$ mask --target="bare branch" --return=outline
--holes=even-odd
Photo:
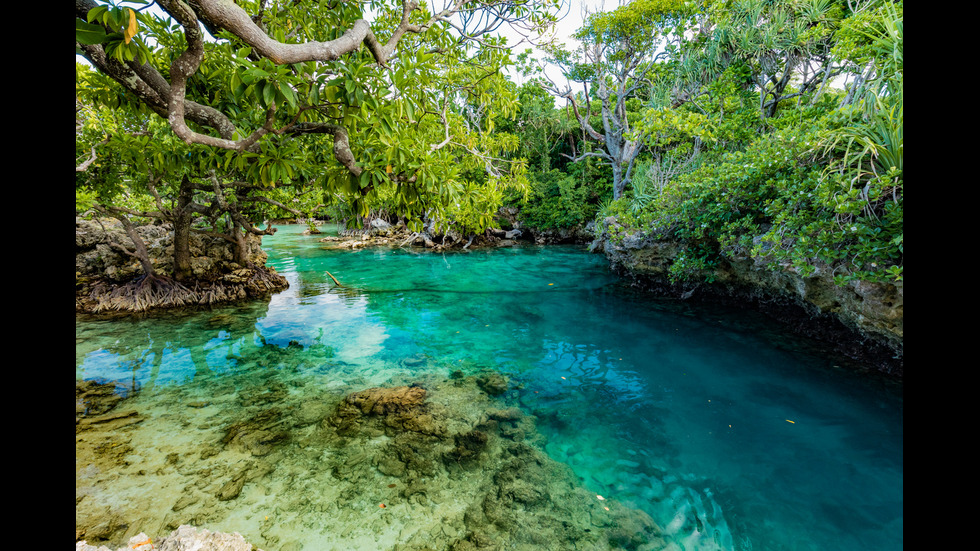
[[[109,139],[107,135],[103,140],[96,144],[91,147],[91,152],[90,157],[81,164],[76,167],[76,172],[85,172],[92,162],[94,162],[97,157],[96,152],[96,148],[107,143]]]

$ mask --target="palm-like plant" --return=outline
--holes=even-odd
[[[871,41],[871,57],[866,75],[858,79],[845,103],[863,106],[863,115],[870,116],[880,105],[877,99],[887,96],[897,96],[898,102],[901,103],[904,82],[903,65],[903,13],[900,2],[898,7],[890,2],[884,2],[879,16],[866,28],[854,29]]]
[[[843,127],[827,133],[822,144],[825,152],[838,151],[843,153],[841,165],[854,168],[853,177],[860,180],[870,177],[883,175],[891,169],[903,170],[903,116],[904,108],[899,97],[898,101],[876,98],[876,106],[873,114],[869,120]]]
[[[838,162],[831,164],[830,169],[847,173],[852,186],[859,184],[865,187],[863,198],[868,199],[868,186],[871,180],[877,180],[879,185],[887,188],[881,190],[881,196],[891,195],[898,202],[898,184],[903,167],[903,124],[904,120],[903,87],[903,15],[900,8],[889,2],[885,2],[879,15],[869,29],[858,31],[871,40],[872,59],[868,64],[876,69],[868,72],[868,77],[858,82],[852,90],[846,108],[852,116],[850,124],[824,132],[817,149],[826,155],[840,155]]]

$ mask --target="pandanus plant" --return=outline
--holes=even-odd
[[[862,197],[868,202],[870,215],[874,198],[900,200],[903,165],[903,127],[904,117],[903,88],[903,15],[900,6],[885,1],[875,23],[857,31],[869,38],[871,56],[867,63],[867,69],[853,86],[845,100],[844,110],[849,113],[850,119],[846,125],[823,132],[817,150],[823,154],[837,158],[827,169],[847,175],[851,189],[857,185],[863,187]],[[873,187],[878,187],[875,193],[869,190]]]

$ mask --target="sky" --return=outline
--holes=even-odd
[[[582,26],[584,18],[584,9],[593,12],[600,11],[604,9],[613,9],[620,4],[615,0],[562,0],[563,5],[559,15],[561,18],[555,26],[552,34],[558,41],[563,43],[570,49],[574,49],[578,43],[570,36]],[[535,52],[533,56],[537,59],[543,59],[544,55],[536,48],[526,42],[518,44],[522,37],[517,33],[512,32],[508,29],[501,29],[500,34],[508,38],[508,44],[517,44],[513,49],[514,56],[530,48]],[[545,67],[547,75],[556,82],[560,82],[564,80],[558,68],[552,67]],[[511,71],[510,75],[517,84],[522,84],[523,78],[514,71]]]

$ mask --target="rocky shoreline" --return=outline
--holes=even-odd
[[[364,230],[348,230],[339,235],[320,238],[327,247],[355,250],[368,247],[415,247],[433,251],[464,250],[538,244],[570,243],[589,244],[591,251],[606,255],[612,270],[638,288],[664,297],[751,307],[773,317],[800,334],[828,343],[841,353],[891,376],[902,377],[904,364],[904,282],[878,283],[855,281],[843,286],[834,284],[832,270],[822,267],[804,277],[787,264],[774,271],[766,260],[732,253],[721,260],[711,273],[712,283],[674,283],[667,276],[682,244],[636,232],[610,238],[609,227],[617,223],[609,218],[598,226],[560,231],[542,231],[522,227],[513,216],[500,218],[507,229],[491,229],[481,235],[465,237],[451,232],[440,233],[429,227],[419,232],[410,232],[403,224],[391,224],[381,219],[371,221]],[[76,219],[76,313],[136,313],[162,308],[204,306],[267,297],[289,286],[286,279],[267,266],[259,237],[249,236],[249,255],[246,267],[233,262],[229,243],[198,234],[191,240],[195,281],[190,287],[170,281],[140,279],[141,265],[110,246],[128,239],[118,223]],[[161,274],[170,269],[173,232],[165,225],[150,225],[137,228]]]
[[[524,244],[567,244],[572,243],[586,245],[592,241],[591,228],[572,228],[561,230],[541,230],[533,228],[522,227],[518,221],[501,218],[503,228],[491,228],[479,235],[464,236],[453,231],[439,232],[430,224],[420,231],[412,232],[402,223],[393,224],[381,219],[372,220],[365,228],[344,230],[339,236],[326,236],[320,240],[337,248],[354,249],[375,246],[416,247],[437,251],[450,250],[466,250],[482,248],[506,247]],[[313,231],[307,230],[310,234],[319,233],[318,229]]]
[[[286,279],[265,265],[268,256],[261,248],[261,238],[251,235],[246,236],[248,254],[244,265],[235,262],[231,244],[221,238],[204,234],[193,234],[190,240],[191,262],[193,277],[192,282],[178,282],[164,274],[173,273],[173,228],[168,224],[154,224],[139,226],[134,229],[146,247],[156,275],[148,278],[139,261],[121,251],[120,246],[132,248],[132,241],[118,222],[112,219],[88,220],[76,217],[76,286],[75,305],[76,313],[97,314],[117,313],[130,314],[160,309],[205,306],[266,297],[289,286]]]
[[[773,270],[768,259],[730,252],[707,274],[712,282],[673,282],[669,278],[670,269],[683,245],[675,240],[655,238],[642,232],[624,233],[620,231],[615,239],[611,238],[610,226],[618,225],[614,219],[607,219],[589,250],[607,256],[612,270],[639,288],[661,296],[687,300],[751,307],[776,319],[798,333],[826,343],[839,352],[888,376],[902,378],[904,363],[904,285],[903,281],[880,283],[853,281],[842,286],[835,283],[832,269],[819,265],[814,273],[803,276],[787,263]]]

